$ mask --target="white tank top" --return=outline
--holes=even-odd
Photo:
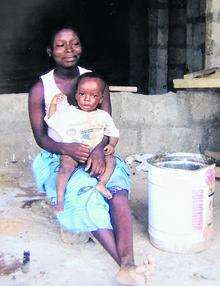
[[[40,77],[43,83],[44,89],[45,110],[46,114],[47,114],[49,109],[50,103],[54,96],[58,94],[63,93],[61,91],[56,84],[54,77],[54,69],[45,74]],[[85,73],[87,72],[91,72],[91,70],[88,70],[78,66],[79,72],[80,75]],[[67,101],[63,103],[66,104],[67,102]]]

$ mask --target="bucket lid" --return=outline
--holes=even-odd
[[[198,170],[214,164],[215,163],[214,159],[205,155],[194,153],[183,153],[179,152],[181,153],[170,153],[172,154],[164,153],[158,154],[148,159],[147,162],[151,165],[158,167],[164,168],[175,169],[190,170],[190,171],[194,170]]]

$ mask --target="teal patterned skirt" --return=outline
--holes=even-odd
[[[109,212],[109,206],[107,201],[95,188],[98,179],[90,176],[88,172],[85,172],[83,166],[79,166],[71,176],[66,187],[64,199],[64,211],[57,214],[57,218],[62,227],[67,230],[78,233],[79,232],[90,232],[99,229],[112,229],[111,220]],[[55,204],[57,200],[56,189],[56,177],[59,169],[60,159],[60,155],[52,154],[46,151],[43,151],[38,154],[33,163],[33,170],[37,186],[39,192],[44,192],[50,200],[52,204]],[[116,157],[116,167],[106,186],[111,192],[113,195],[120,190],[125,190],[130,193],[130,171],[128,167],[120,157]]]

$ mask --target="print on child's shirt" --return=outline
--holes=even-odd
[[[90,126],[89,128],[85,126],[83,126],[83,128],[78,129],[71,126],[66,130],[66,134],[67,136],[72,138],[73,140],[73,141],[81,143],[86,144],[93,148],[94,147],[102,140],[103,136],[103,126],[93,127]]]

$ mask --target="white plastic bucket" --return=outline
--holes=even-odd
[[[148,230],[151,243],[156,247],[163,250],[172,252],[183,253],[198,252],[208,248],[213,236],[213,202],[215,183],[215,166],[211,158],[199,154],[189,153],[174,153],[172,154],[158,155],[153,157],[148,160],[149,165],[148,174],[148,217],[149,219]]]

